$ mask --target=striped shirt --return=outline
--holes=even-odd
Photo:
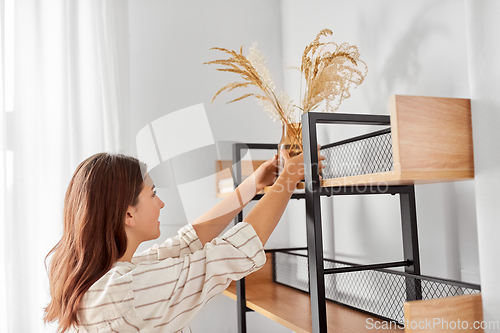
[[[80,324],[73,332],[90,332],[94,333],[115,332],[125,333],[130,332],[190,332],[188,324],[194,316],[210,299],[224,291],[231,281],[239,279],[263,267],[266,259],[261,242],[250,223],[241,222],[203,247],[192,225],[188,225],[179,230],[178,235],[135,256],[132,263],[118,262],[100,279],[89,289],[82,299],[78,313]]]

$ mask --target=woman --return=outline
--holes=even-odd
[[[225,290],[232,280],[237,280],[262,267],[266,261],[263,247],[280,219],[297,183],[303,179],[303,160],[301,155],[291,158],[284,151],[285,169],[276,180],[276,156],[264,163],[231,194],[194,222],[180,229],[177,236],[134,256],[141,242],[158,238],[160,234],[158,218],[164,204],[156,194],[155,187],[143,164],[133,157],[103,153],[92,156],[81,163],[76,170],[67,189],[64,204],[64,228],[62,238],[50,253],[49,277],[51,301],[45,310],[44,321],[49,322],[58,321],[59,331],[98,332],[182,332],[197,311],[213,297]],[[259,190],[272,184],[269,192],[259,201],[242,222],[217,237]]]

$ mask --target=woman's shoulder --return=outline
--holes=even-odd
[[[105,274],[89,288],[88,292],[97,293],[105,291],[114,291],[110,288],[117,288],[121,290],[128,285],[132,283],[132,273],[135,266],[134,264],[127,262],[116,262],[109,271]]]
[[[92,328],[97,327],[102,323],[106,323],[121,318],[129,313],[133,311],[132,273],[134,265],[130,263],[123,263],[119,262],[112,267],[109,271],[91,286],[82,299],[79,307],[78,314],[81,325],[87,328]]]

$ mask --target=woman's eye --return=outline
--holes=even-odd
[[[156,192],[157,193],[155,189],[153,192],[153,197],[156,196]]]

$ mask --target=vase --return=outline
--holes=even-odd
[[[278,145],[278,153],[277,151],[278,159],[278,168],[277,172],[278,176],[282,172],[284,165],[284,161],[281,155],[281,148],[287,151],[290,157],[290,158],[295,156],[301,154],[303,150],[302,145],[302,134],[301,123],[291,123],[285,124],[284,122],[282,129],[282,136],[280,141]]]

